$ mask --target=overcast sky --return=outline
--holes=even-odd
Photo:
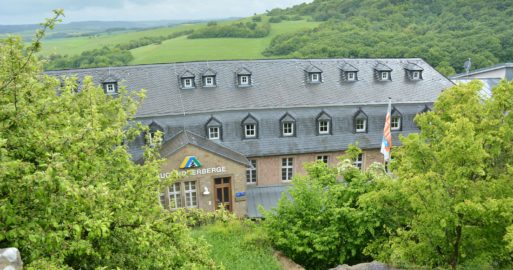
[[[232,17],[244,17],[276,8],[289,7],[304,2],[311,2],[311,0],[2,0],[0,11],[0,24],[27,24],[38,23],[52,15],[51,10],[58,8],[63,8],[66,16],[64,22],[96,20],[168,20],[183,19],[187,20],[202,19],[214,19]]]

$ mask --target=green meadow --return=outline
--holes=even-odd
[[[278,35],[283,33],[292,32],[303,29],[310,29],[319,25],[319,22],[312,22],[304,20],[298,21],[283,21],[279,23],[272,23],[270,34],[262,38],[219,38],[197,39],[189,39],[185,36],[163,41],[161,44],[154,44],[130,50],[135,59],[129,64],[143,64],[211,60],[248,59],[269,58],[262,55],[263,50],[268,46],[273,38]],[[51,54],[72,55],[80,54],[81,52],[98,48],[105,46],[113,46],[124,43],[144,37],[163,36],[168,35],[175,32],[206,27],[205,23],[199,24],[184,24],[176,26],[157,28],[148,30],[109,34],[104,34],[92,37],[81,37],[46,40],[43,44],[42,54],[47,55]],[[240,20],[219,22],[219,24],[227,24],[241,21],[243,22],[250,21],[250,18]]]

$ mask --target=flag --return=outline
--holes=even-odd
[[[389,99],[389,102],[385,120],[384,131],[383,138],[381,146],[381,152],[384,156],[384,158],[385,162],[389,161],[390,157],[390,152],[392,144],[391,127],[391,99]]]

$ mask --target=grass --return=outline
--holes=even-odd
[[[143,64],[156,63],[179,62],[203,60],[220,60],[243,59],[255,59],[268,58],[261,54],[274,37],[280,34],[299,30],[312,28],[317,26],[318,22],[309,22],[304,21],[285,21],[275,24],[271,24],[271,32],[267,37],[259,38],[221,38],[199,39],[189,39],[182,37],[175,39],[167,40],[158,45],[151,45],[130,50],[135,58],[130,64]]]
[[[286,21],[271,24],[271,29],[270,33],[267,37],[259,38],[222,38],[200,39],[188,39],[184,36],[178,38],[167,40],[159,44],[155,44],[142,47],[131,50],[134,60],[129,64],[143,64],[177,62],[192,61],[215,60],[246,59],[255,59],[268,58],[262,55],[263,50],[268,46],[273,38],[278,35],[283,33],[292,32],[303,29],[310,29],[319,25],[319,22],[311,22],[304,20],[299,21]],[[149,30],[120,33],[107,34],[91,37],[78,37],[46,40],[43,44],[43,49],[41,54],[48,55],[53,53],[73,55],[79,54],[83,51],[90,50],[107,46],[113,46],[144,37],[169,35],[174,32],[205,27],[204,23],[200,24],[185,24],[176,26],[157,28]],[[235,22],[241,22],[251,21],[250,17]],[[218,24],[225,24],[234,23],[234,21],[225,21]]]
[[[191,232],[195,238],[204,238],[211,246],[211,257],[217,264],[222,265],[228,270],[232,269],[243,270],[277,270],[282,269],[278,261],[274,256],[269,241],[268,241],[262,228],[250,221],[242,222],[237,220],[225,223],[220,222],[210,225],[203,226],[195,229]]]

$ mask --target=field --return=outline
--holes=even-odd
[[[299,21],[286,21],[271,24],[271,31],[269,35],[263,38],[221,38],[199,39],[188,39],[184,36],[174,39],[166,40],[160,44],[154,44],[130,50],[135,59],[129,64],[142,64],[206,60],[250,59],[265,58],[262,54],[262,52],[276,35],[284,33],[296,31],[302,29],[309,29],[318,26],[319,22],[311,22],[304,20]],[[186,24],[170,27],[157,28],[149,30],[112,34],[105,34],[92,37],[83,37],[56,39],[46,40],[43,44],[42,55],[48,55],[53,53],[73,55],[79,54],[83,51],[91,50],[105,46],[113,46],[144,37],[161,36],[168,35],[175,32],[203,27],[207,24],[202,23],[200,24]],[[233,23],[235,21],[226,21],[219,24]],[[242,22],[249,21],[249,19],[243,19]]]
[[[237,221],[232,221],[228,224],[222,223],[217,223],[196,228],[192,232],[194,237],[205,239],[211,246],[211,256],[218,265],[222,265],[228,270],[232,269],[243,270],[277,270],[282,269],[279,262],[274,255],[269,243],[265,238],[262,228],[257,225],[249,223]]]

